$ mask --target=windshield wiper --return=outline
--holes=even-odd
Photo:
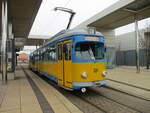
[[[92,60],[95,60],[95,58],[92,50],[90,44],[89,46],[89,53],[91,57]]]

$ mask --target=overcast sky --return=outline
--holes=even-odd
[[[67,24],[68,24],[68,20],[70,16],[68,13],[60,11],[54,11],[53,9],[56,7],[64,7],[69,8],[75,11],[76,13],[76,14],[72,22],[71,27],[72,28],[76,26],[86,20],[105,9],[119,0],[43,0],[43,1],[40,8],[38,13],[31,30],[30,33],[30,35],[46,35],[51,36],[55,34],[61,30],[66,28]],[[117,35],[125,33],[134,31],[134,24],[130,24],[123,27],[115,29]],[[149,18],[139,22],[139,28],[144,28],[145,24],[149,22],[150,24],[150,18]],[[30,47],[26,47],[23,49],[27,49]],[[35,47],[31,47],[29,48],[35,49]]]
[[[43,0],[42,4],[36,18],[31,31],[30,34],[33,35],[53,35],[60,31],[60,30],[65,29],[68,23],[68,20],[70,16],[68,13],[60,11],[54,11],[53,9],[56,7],[64,7],[69,8],[75,11],[76,13],[76,14],[73,20],[71,27],[72,28],[81,23],[89,18],[93,16],[99,12],[100,12],[111,5],[118,1],[119,0]]]
[[[31,30],[30,35],[46,35],[51,36],[59,32],[60,30],[65,29],[68,23],[68,20],[70,16],[68,13],[60,11],[54,11],[53,9],[56,7],[64,7],[69,8],[75,11],[76,13],[76,14],[71,25],[71,29],[72,28],[76,26],[86,20],[98,13],[105,9],[119,0],[43,0],[41,6],[34,23]],[[123,27],[119,28],[115,30],[117,35],[128,32],[130,32],[134,31],[134,24],[130,24]],[[146,19],[139,22],[139,28],[143,28],[144,27],[146,22],[150,19]]]

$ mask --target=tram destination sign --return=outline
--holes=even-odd
[[[88,36],[84,38],[85,40],[92,41],[99,41],[99,38],[97,37],[90,37]]]

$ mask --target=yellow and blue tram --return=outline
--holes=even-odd
[[[105,49],[104,46],[104,36],[100,33],[98,32],[94,33],[90,33],[86,30],[67,30],[62,32],[61,32],[56,35],[49,40],[41,47],[36,50],[30,54],[29,66],[32,70],[37,71],[48,78],[56,82],[58,85],[70,90],[80,90],[85,91],[86,87],[97,86],[101,86],[106,84],[107,82],[106,78],[107,74],[106,70],[105,69],[106,61],[104,58]]]

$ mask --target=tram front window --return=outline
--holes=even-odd
[[[75,55],[77,59],[84,60],[97,60],[104,59],[104,45],[98,42],[80,42],[82,43],[77,43],[75,47]]]

